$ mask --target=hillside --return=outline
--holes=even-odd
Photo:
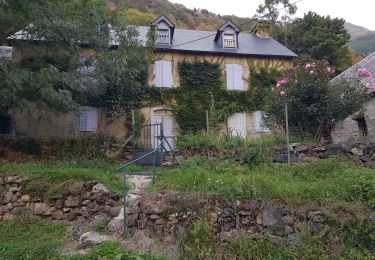
[[[250,18],[242,18],[235,16],[223,16],[215,14],[203,9],[196,9],[192,10],[185,7],[184,5],[172,3],[166,0],[117,0],[116,2],[123,11],[125,17],[128,22],[137,25],[144,25],[148,24],[160,15],[166,15],[176,24],[177,28],[201,30],[216,30],[227,20],[232,20],[244,31],[250,31],[254,25],[249,22]],[[252,14],[249,10],[249,16]]]
[[[346,29],[352,37],[350,42],[349,43],[349,47],[355,52],[361,54],[361,55],[366,56],[370,54],[375,51],[375,31],[371,31],[366,28],[348,23],[346,23],[345,26]]]

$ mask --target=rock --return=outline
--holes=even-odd
[[[18,184],[22,182],[22,177],[20,176],[8,176],[4,178],[4,182],[7,183],[14,183]]]
[[[63,215],[62,211],[58,210],[51,213],[51,218],[54,220],[60,220],[64,219],[64,213]]]
[[[120,212],[121,212],[121,208],[119,207],[113,207],[109,210],[109,214],[111,217],[115,217],[119,216]]]
[[[329,146],[325,153],[327,156],[331,156],[343,154],[343,152],[344,150],[342,145],[338,144],[339,145],[333,145]]]
[[[69,221],[74,221],[77,217],[77,212],[73,211],[71,211],[65,214],[65,218]]]
[[[275,225],[280,225],[282,217],[280,209],[275,207],[267,207],[262,210],[262,214],[263,218],[262,219],[263,225],[267,227]]]
[[[108,194],[110,193],[109,189],[104,186],[103,184],[99,183],[95,185],[94,185],[92,189],[92,191],[94,194],[101,193]]]
[[[230,208],[224,208],[222,215],[223,218],[234,217],[235,212],[234,209]]]
[[[294,221],[295,221],[293,216],[289,215],[285,215],[287,216],[283,216],[282,221],[283,223],[287,225],[292,226],[294,225]]]
[[[110,241],[114,240],[111,236],[103,235],[101,235],[95,232],[91,231],[81,235],[80,239],[79,237],[79,242],[82,247],[88,247],[97,245],[105,241]]]
[[[5,213],[3,216],[2,220],[5,221],[7,221],[15,219],[15,216],[9,213]]]
[[[87,207],[87,211],[89,214],[93,214],[99,211],[99,204],[98,206],[97,202],[94,202],[90,204]]]
[[[9,190],[9,192],[16,193],[20,191],[21,189],[21,187],[10,187]]]
[[[124,225],[124,220],[122,219],[123,220],[117,219],[112,219],[108,224],[108,228],[110,231],[122,234],[123,233]]]
[[[163,219],[157,219],[155,222],[156,225],[164,225],[165,224],[165,220]],[[178,224],[178,221],[177,222]]]
[[[298,247],[300,245],[300,241],[298,236],[296,235],[298,234],[292,233],[294,234],[289,234],[287,237],[287,242],[286,240],[287,246],[294,248]]]
[[[310,149],[310,146],[305,144],[298,144],[294,149],[295,152],[300,153],[308,153]]]
[[[353,148],[352,148],[350,152],[351,152],[351,154],[358,156],[363,156],[364,152],[363,154],[363,150],[356,147],[355,147]]]
[[[370,161],[370,155],[368,154],[366,155],[360,156],[359,160],[360,159],[363,163],[366,163]]]
[[[31,201],[31,196],[26,194],[24,195],[22,195],[21,200],[26,203],[32,202]]]
[[[56,200],[55,204],[55,208],[60,209],[64,208],[64,200],[60,199]]]
[[[156,215],[161,213],[165,210],[167,206],[167,202],[160,193],[146,193],[142,198],[140,202],[140,208],[141,212],[144,212],[150,214],[156,214]]]
[[[14,192],[6,192],[3,196],[2,203],[6,204],[7,203],[11,203],[17,201],[17,197],[12,193]]]
[[[85,206],[89,205],[91,201],[89,200],[85,200],[80,203],[84,206]]]
[[[259,226],[263,225],[263,218],[261,214],[258,214],[256,218],[256,221],[257,225],[261,225]]]
[[[247,211],[240,211],[239,214],[241,216],[250,216],[251,214],[251,212]]]
[[[9,211],[8,207],[4,206],[0,206],[0,215],[7,213]]]
[[[30,208],[32,213],[35,215],[42,215],[47,216],[51,215],[50,208],[48,204],[41,202],[37,202],[39,203],[33,203]]]
[[[80,204],[80,198],[78,197],[69,196],[65,202],[65,207],[78,207]]]
[[[22,215],[22,213],[23,213],[27,210],[23,207],[15,207],[11,210],[11,214],[17,216]]]
[[[71,211],[71,208],[63,208],[63,212],[66,213]]]
[[[154,220],[153,221],[162,218],[158,215],[150,215],[149,218],[150,220]]]
[[[86,191],[81,194],[81,199],[84,200],[89,200],[91,196],[91,192]]]
[[[273,158],[273,162],[278,163],[287,163],[288,161],[288,155],[286,154],[275,154]],[[294,154],[290,154],[290,158],[291,162],[297,162],[298,159],[296,155]]]
[[[13,203],[13,207],[21,207],[25,206],[25,203],[21,200],[17,200],[17,201]]]
[[[258,209],[258,202],[255,200],[246,200],[243,205],[243,209],[246,211],[253,211],[257,209]]]
[[[226,242],[231,240],[231,239],[239,234],[238,230],[232,229],[234,230],[226,231],[222,231],[219,233],[219,237],[221,241]]]
[[[324,223],[325,221],[325,216],[323,212],[319,211],[310,211],[309,213],[308,211],[307,218],[310,220],[314,222],[320,223]]]
[[[217,212],[210,212],[208,215],[208,220],[211,225],[213,225],[217,223],[219,216]]]

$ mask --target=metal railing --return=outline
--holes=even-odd
[[[224,47],[227,48],[234,48],[236,47],[235,40],[229,40],[225,39],[224,42]]]

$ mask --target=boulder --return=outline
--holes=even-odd
[[[264,226],[268,227],[281,224],[282,216],[281,211],[279,208],[273,207],[267,207],[262,210],[262,221]]]
[[[99,183],[95,185],[94,185],[92,189],[92,191],[94,194],[101,193],[109,194],[110,193],[109,189],[104,186],[103,184]]]
[[[8,184],[11,183],[13,183],[18,184],[22,182],[22,177],[20,176],[8,176],[4,178],[4,182]]]
[[[39,202],[37,203],[35,203],[31,204],[30,208],[31,212],[35,215],[42,215],[47,216],[51,215],[50,207],[47,203]]]
[[[258,202],[256,200],[252,199],[248,200],[246,200],[243,205],[243,209],[246,211],[253,211],[258,209]]]
[[[69,221],[74,221],[77,217],[78,216],[77,212],[73,211],[71,211],[65,214],[65,218]]]
[[[273,158],[273,162],[278,163],[287,163],[288,161],[288,156],[286,152],[286,154],[282,153],[283,154],[276,153],[278,154],[274,154]],[[291,162],[297,162],[298,159],[296,155],[294,154],[290,154],[290,158]]]
[[[24,195],[22,195],[21,200],[26,203],[32,202],[31,201],[31,196],[26,194]]]
[[[363,156],[364,152],[363,154],[363,150],[357,147],[353,147],[355,148],[352,148],[350,152],[351,152],[351,154],[358,156]]]
[[[167,202],[163,195],[159,193],[146,193],[142,198],[140,202],[140,208],[141,212],[144,212],[148,214],[154,214],[156,215],[161,213],[165,210],[167,206]]]
[[[310,146],[306,144],[298,144],[294,149],[295,152],[300,153],[305,153],[309,152],[310,148]]]
[[[21,189],[20,185],[19,187],[11,187],[9,188],[9,192],[16,193],[20,191]]]
[[[119,207],[113,207],[109,210],[109,214],[111,217],[115,217],[119,216],[120,212],[121,212],[121,208]]]
[[[51,213],[51,218],[54,220],[60,220],[64,219],[64,213],[63,215],[62,211],[58,210]]]
[[[80,204],[80,198],[78,197],[69,196],[65,202],[65,207],[78,207]]]
[[[79,242],[82,247],[88,247],[97,245],[105,241],[110,241],[114,240],[114,238],[110,236],[105,235],[101,235],[95,232],[91,231],[81,235],[79,239]]]

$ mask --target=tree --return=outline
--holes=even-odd
[[[287,30],[285,31],[288,45],[289,48],[299,55],[306,54],[317,60],[326,60],[340,72],[344,70],[351,65],[350,53],[347,46],[350,36],[346,31],[344,27],[345,20],[337,18],[333,19],[328,16],[324,17],[312,12],[308,12],[303,18],[299,18],[289,25]],[[283,42],[283,36],[279,39]]]
[[[289,71],[278,81],[267,101],[266,112],[272,122],[280,126],[285,126],[284,106],[287,102],[289,109],[289,124],[293,133],[303,137],[307,133],[315,136],[315,140],[319,141],[323,133],[327,133],[334,124],[346,118],[353,113],[361,110],[367,97],[367,95],[359,79],[343,80],[333,86],[330,82],[331,78],[337,72],[326,62],[314,62],[305,60]]]
[[[70,1],[56,0],[48,0],[28,1],[28,9],[21,9],[24,14],[23,18],[18,21],[20,16],[16,8],[22,1],[15,0],[6,2],[2,7],[1,12],[8,14],[7,21],[9,28],[1,27],[1,35],[9,36],[17,30],[26,28],[25,41],[15,43],[18,50],[28,55],[21,62],[16,64],[8,61],[0,61],[0,81],[2,85],[0,92],[0,110],[7,111],[12,108],[31,109],[38,108],[49,111],[64,112],[77,111],[79,104],[88,104],[100,95],[102,99],[109,98],[105,93],[114,86],[120,86],[124,88],[133,88],[139,86],[138,79],[147,69],[150,62],[150,55],[153,46],[150,40],[145,47],[138,39],[138,32],[132,27],[125,24],[120,13],[110,11],[107,7],[105,1],[95,0],[74,0]],[[90,57],[80,58],[79,51],[82,47],[91,49],[95,55]],[[109,43],[114,40],[120,43],[115,51],[109,47]],[[114,105],[107,108],[111,110],[118,106]],[[115,104],[116,100],[106,100],[110,102]],[[12,12],[16,13],[13,17]]]
[[[257,12],[260,16],[273,22],[274,23],[280,22],[280,19],[285,22],[285,21],[289,21],[291,16],[295,14],[297,10],[297,8],[296,4],[291,3],[290,0],[264,0],[264,3],[259,5],[257,11]],[[280,17],[281,13],[284,9],[284,13],[285,14]]]

